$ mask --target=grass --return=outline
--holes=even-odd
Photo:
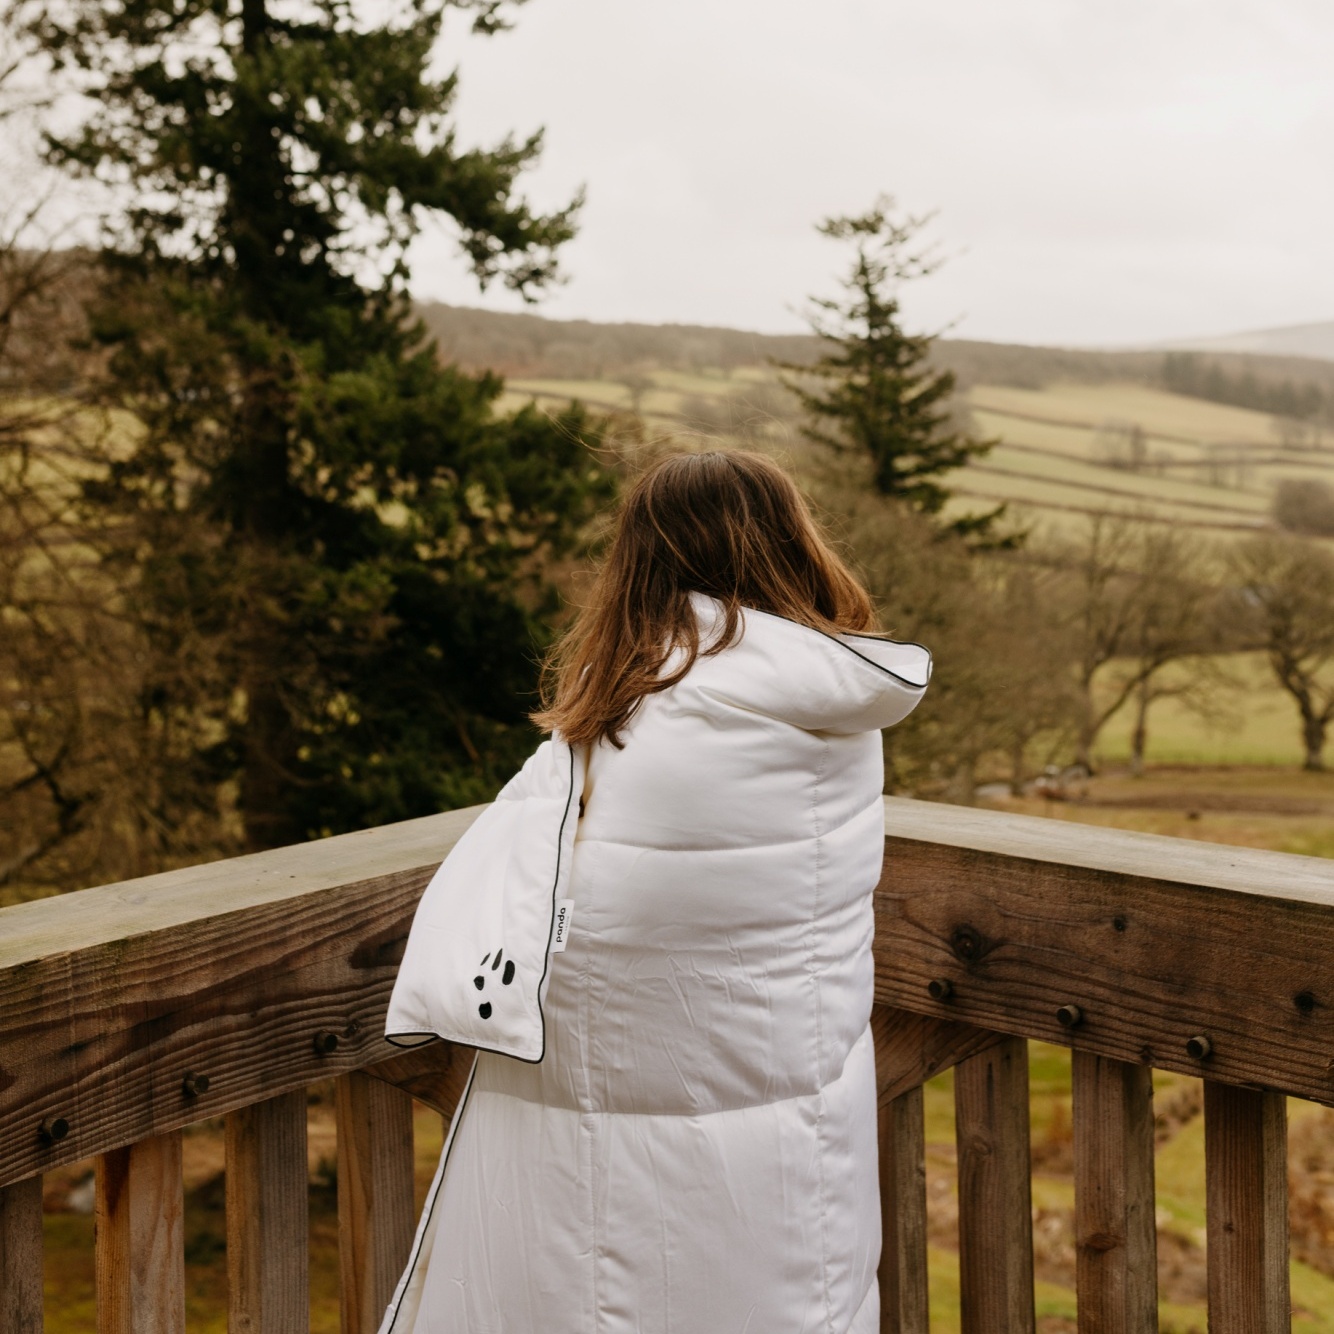
[[[1055,383],[1039,390],[977,384],[965,396],[978,433],[1001,442],[988,458],[976,461],[954,478],[955,512],[1002,500],[1045,516],[1062,529],[1096,512],[1130,513],[1161,522],[1185,524],[1229,537],[1265,522],[1276,482],[1289,475],[1334,478],[1334,451],[1303,455],[1284,451],[1275,422],[1266,414],[1193,399],[1132,383],[1091,384]],[[715,420],[727,421],[726,405],[744,416],[750,389],[770,400],[778,372],[773,367],[756,366],[723,373],[655,371],[638,378],[638,397],[629,379],[511,379],[501,406],[512,407],[533,400],[553,409],[578,396],[597,409],[627,411],[637,402],[650,431],[669,435],[683,431],[692,402],[713,403]],[[1108,467],[1100,455],[1099,433],[1108,422],[1138,425],[1157,470],[1136,472]],[[1241,477],[1230,464],[1216,486],[1210,476],[1221,451],[1247,460]],[[794,413],[772,423],[776,440],[794,441],[799,423]]]

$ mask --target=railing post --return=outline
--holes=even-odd
[[[38,1175],[0,1188],[0,1334],[42,1334],[43,1322],[42,1177]]]
[[[309,1322],[306,1094],[303,1089],[231,1112],[226,1118],[226,1206],[229,1295],[228,1334],[307,1334]]]
[[[961,1325],[964,1334],[1033,1334],[1035,1326],[1031,1202],[1027,1042],[1015,1036],[961,1062],[955,1069],[956,1130],[958,1155]]]
[[[929,1306],[926,1242],[927,1235],[923,1089],[920,1085],[882,1104],[878,1109],[880,1197],[883,1241],[879,1272],[881,1334],[928,1334]]]
[[[1286,1100],[1283,1094],[1250,1090],[1204,1081],[1209,1334],[1286,1334],[1290,1327],[1288,1210],[1287,1205]]]
[[[1158,1328],[1152,1091],[1152,1072],[1150,1067],[1119,1062],[1077,1049],[1072,1054],[1077,1309],[1079,1334],[1155,1334]]]
[[[412,1096],[362,1072],[352,1072],[337,1079],[337,1176],[342,1334],[375,1334],[409,1254],[414,1232]]]
[[[101,1155],[96,1160],[95,1257],[97,1334],[185,1334],[185,1306],[182,1153],[182,1133],[177,1129]]]

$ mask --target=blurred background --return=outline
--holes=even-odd
[[[1312,1],[1009,5],[685,0],[667,9],[593,0],[61,0],[5,3],[0,48],[0,904],[486,801],[531,749],[540,660],[580,598],[621,489],[670,450],[744,446],[789,466],[875,594],[884,631],[932,646],[938,669],[926,703],[885,741],[890,792],[1314,856],[1334,856],[1328,733],[1334,717],[1334,272],[1329,253],[1334,13]],[[1164,1330],[1205,1328],[1199,1083],[1161,1075],[1159,1205]],[[1068,1057],[1034,1047],[1034,1125],[1042,1329],[1074,1329]],[[1293,1104],[1294,1327],[1334,1330],[1334,1123],[1314,1106]],[[48,1177],[48,1316],[56,1330],[87,1327],[92,1189],[79,1167]],[[221,1138],[205,1124],[187,1137],[191,1322],[222,1329]],[[958,1327],[949,1079],[928,1089],[935,1322]],[[311,1108],[316,1328],[334,1328],[332,1107]]]

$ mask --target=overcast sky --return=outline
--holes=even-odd
[[[529,0],[512,32],[485,40],[467,37],[457,15],[441,56],[461,67],[460,132],[466,142],[547,126],[547,151],[529,186],[535,201],[553,205],[583,183],[589,192],[580,234],[565,254],[570,281],[538,307],[552,317],[723,324],[769,331],[797,330],[804,296],[829,289],[844,256],[812,229],[821,216],[864,209],[883,190],[914,212],[937,211],[932,233],[950,262],[904,295],[911,322],[963,336],[1011,341],[1114,345],[1334,318],[1334,5],[1328,0],[670,0]],[[420,295],[508,310],[516,303],[499,290],[479,297],[447,235],[433,230],[417,245],[415,287]]]

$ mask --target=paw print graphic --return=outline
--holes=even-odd
[[[503,948],[495,952],[493,961],[490,952],[485,955],[478,967],[483,970],[473,978],[473,984],[479,992],[484,991],[487,981],[487,972],[494,973],[500,969],[500,983],[508,987],[513,981],[515,974],[515,965],[513,960],[503,960]],[[480,1017],[485,1020],[491,1018],[492,1006],[489,1000],[483,1000],[479,1005],[478,1010]],[[490,960],[489,971],[485,968]]]

